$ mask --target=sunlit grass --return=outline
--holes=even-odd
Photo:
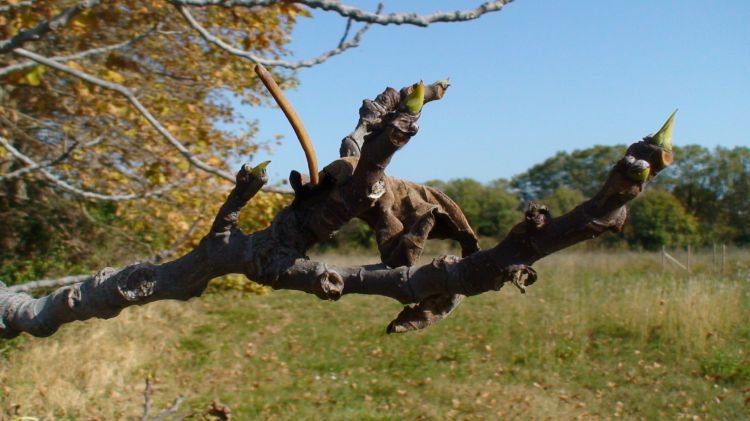
[[[386,337],[385,327],[401,308],[396,302],[378,297],[345,297],[337,303],[323,302],[303,293],[277,292],[260,296],[221,292],[186,303],[158,303],[128,311],[111,321],[91,321],[66,327],[53,338],[0,342],[0,390],[0,413],[36,416],[49,419],[130,418],[140,415],[144,377],[156,375],[155,406],[164,407],[180,393],[188,397],[184,410],[202,413],[214,398],[230,406],[236,419],[577,419],[676,419],[741,419],[749,417],[750,381],[750,276],[747,269],[750,257],[733,251],[723,281],[715,276],[710,253],[694,257],[695,274],[688,276],[669,267],[663,271],[657,254],[580,252],[559,254],[538,263],[539,280],[524,297],[512,288],[468,299],[450,318],[423,332]],[[321,257],[336,264],[357,264],[378,260],[376,256]]]

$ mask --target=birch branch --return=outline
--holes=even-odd
[[[324,11],[336,13],[343,17],[359,22],[383,25],[400,25],[404,24],[425,27],[434,23],[445,22],[462,22],[476,19],[485,14],[500,11],[503,7],[512,2],[512,0],[500,0],[485,2],[475,8],[450,12],[436,12],[424,15],[409,12],[385,14],[383,15],[367,11],[363,9],[343,4],[337,0],[292,0],[293,3],[303,5],[313,9],[319,9]],[[251,8],[274,5],[275,0],[170,0],[174,4],[205,7],[210,6],[235,7],[239,6]]]
[[[238,57],[249,60],[254,63],[269,66],[277,66],[292,69],[296,69],[315,66],[324,62],[332,57],[340,54],[350,49],[358,47],[364,35],[371,26],[370,22],[357,31],[351,40],[346,40],[351,21],[349,19],[344,35],[336,48],[327,51],[312,59],[291,61],[276,59],[271,59],[255,55],[248,51],[237,48],[225,42],[219,38],[213,35],[194,18],[187,7],[182,5],[176,6],[189,25],[199,33],[206,41],[227,52]],[[382,4],[379,4],[377,14],[382,10]]]
[[[0,40],[0,54],[6,54],[22,46],[27,42],[40,39],[45,34],[51,31],[55,31],[60,28],[65,26],[76,16],[85,10],[93,7],[99,4],[101,0],[84,0],[74,6],[70,7],[48,20],[42,21],[34,27],[29,29],[23,30],[10,38],[4,40]]]
[[[33,6],[35,2],[34,0],[26,0],[24,1],[20,1],[14,4],[4,5],[6,6],[0,6],[0,13],[6,13],[10,11],[16,10]]]
[[[62,189],[79,196],[88,199],[117,202],[152,197],[161,195],[172,189],[180,183],[170,183],[149,192],[129,194],[116,194],[112,195],[89,191],[72,185],[46,169],[44,165],[38,163],[15,148],[10,143],[6,138],[0,136],[0,144],[13,156],[28,165],[29,171],[34,170],[40,172],[46,179]]]
[[[123,42],[107,46],[99,47],[64,56],[54,56],[48,58],[51,60],[63,63],[71,61],[76,61],[113,51],[124,49],[134,45],[155,32],[155,28],[150,30],[131,39]],[[0,68],[0,77],[1,77],[10,73],[33,67],[37,65],[36,61],[30,60]]]
[[[122,85],[99,78],[78,70],[66,65],[21,48],[18,48],[12,51],[18,55],[63,72],[92,84],[117,93],[121,95],[148,121],[150,125],[172,145],[189,163],[203,171],[220,177],[230,181],[234,181],[234,177],[229,173],[221,169],[212,166],[202,161],[189,151],[187,147],[183,144],[166,129],[135,96],[132,91]]]
[[[56,158],[38,162],[25,155],[24,155],[27,159],[23,161],[28,164],[27,166],[5,174],[0,174],[0,182],[20,177],[28,173],[36,171],[42,168],[49,168],[65,160],[75,149],[83,149],[100,144],[102,137],[98,137],[92,141],[86,143],[82,145],[76,141]],[[2,142],[4,147],[8,143],[7,139]],[[19,155],[23,155],[23,154],[16,150]]]

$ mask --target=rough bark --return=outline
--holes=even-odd
[[[640,193],[648,176],[638,178],[647,162],[652,177],[671,162],[671,153],[648,139],[632,144],[621,161],[616,162],[598,194],[565,215],[553,219],[544,206],[531,203],[524,219],[492,249],[478,251],[475,235],[457,205],[441,193],[426,187],[385,176],[385,169],[394,153],[416,134],[419,112],[409,112],[403,103],[411,88],[398,91],[388,88],[374,101],[365,101],[356,130],[342,142],[342,157],[321,171],[319,185],[310,185],[301,174],[293,172],[290,178],[295,191],[295,201],[279,213],[268,228],[247,236],[236,227],[240,210],[266,182],[265,168],[244,166],[237,175],[236,185],[220,210],[211,229],[196,248],[184,256],[165,264],[138,263],[116,271],[106,268],[89,281],[65,287],[39,299],[0,287],[0,336],[8,338],[25,331],[35,336],[49,336],[63,324],[78,320],[115,317],[125,307],[166,299],[186,300],[201,295],[212,278],[235,272],[274,288],[304,291],[325,300],[336,300],[346,294],[377,294],[409,304],[389,326],[388,332],[401,332],[425,327],[445,317],[465,297],[498,290],[508,281],[523,291],[537,279],[531,264],[547,255],[603,233],[621,230],[626,218],[625,204]],[[344,223],[357,216],[375,227],[383,264],[348,267],[332,266],[306,258],[308,248],[334,234]],[[464,257],[442,256],[423,266],[413,266],[426,237],[452,238],[461,242]],[[445,81],[426,88],[425,101],[441,98],[448,86]]]

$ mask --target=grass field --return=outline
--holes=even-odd
[[[423,419],[710,419],[729,420],[750,419],[750,256],[740,252],[732,253],[723,281],[710,273],[709,254],[693,259],[694,276],[661,270],[660,257],[651,254],[586,252],[580,251],[553,256],[538,263],[540,279],[525,297],[507,285],[502,291],[468,299],[449,319],[423,332],[386,337],[385,326],[401,309],[397,303],[380,297],[348,296],[333,304],[301,293],[283,291],[259,296],[230,292],[214,293],[188,303],[165,302],[127,311],[114,320],[71,324],[50,339],[23,338],[0,343],[0,419],[11,419],[13,415],[53,419],[137,419],[142,414],[144,378],[154,376],[154,408],[163,408],[179,394],[187,396],[181,413],[194,412],[197,420],[215,398],[230,407],[235,419],[332,419],[336,420]],[[328,261],[359,263],[373,258],[323,256]]]

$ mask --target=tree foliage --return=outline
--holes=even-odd
[[[662,246],[679,246],[694,243],[698,232],[698,224],[696,218],[689,214],[677,198],[671,193],[660,190],[650,190],[633,202],[630,211],[630,223],[626,229],[625,236],[631,245],[650,250],[656,250]]]
[[[5,274],[19,279],[43,276],[52,268],[24,268],[24,262],[63,262],[60,271],[71,270],[89,262],[101,261],[100,243],[107,243],[108,262],[147,256],[150,252],[170,247],[198,219],[205,212],[210,212],[231,185],[206,173],[192,170],[191,164],[155,131],[137,110],[116,93],[40,65],[10,54],[0,56],[0,68],[19,68],[0,74],[0,136],[7,138],[18,151],[46,165],[50,172],[82,190],[109,195],[137,195],[161,189],[166,192],[149,198],[106,204],[83,198],[57,186],[37,170],[14,178],[0,178],[0,214],[5,222],[0,230],[0,254],[6,262]],[[238,96],[245,104],[256,105],[263,101],[264,92],[252,70],[252,62],[239,60],[202,42],[167,1],[127,1],[85,10],[64,27],[41,38],[33,46],[35,52],[48,57],[63,57],[96,49],[106,49],[79,60],[61,60],[65,65],[133,90],[142,104],[199,159],[217,168],[227,169],[237,157],[250,157],[261,145],[253,140],[257,124],[248,117],[236,114],[230,104],[230,96]],[[282,56],[297,17],[308,13],[293,3],[280,2],[258,10],[209,8],[195,12],[197,17],[221,28],[222,34],[252,52],[273,57]],[[77,1],[38,2],[0,14],[0,38],[7,38],[46,19],[50,19]],[[255,228],[265,226],[285,199],[271,192],[256,199],[249,213]],[[0,174],[10,174],[27,166],[0,147]],[[289,86],[294,84],[292,72],[277,74]],[[216,122],[232,123],[233,131],[221,130]],[[123,233],[114,241],[103,236],[113,231]],[[131,252],[112,254],[114,248]]]
[[[603,179],[611,165],[620,158],[625,145],[597,145],[592,147],[571,152],[561,151],[539,164],[535,165],[525,172],[512,179],[511,186],[516,188],[524,201],[537,199],[551,195],[559,187],[564,186],[581,192],[587,197],[591,197],[599,188]]]
[[[446,181],[432,180],[428,184],[441,190],[456,201],[461,207],[468,220],[481,236],[497,238],[503,237],[518,220],[522,216],[520,199],[511,191],[507,180],[501,179],[495,180],[485,185],[475,180],[467,178]]]
[[[671,193],[698,225],[690,240],[701,244],[709,244],[713,242],[726,242],[741,245],[750,244],[750,230],[746,223],[750,206],[750,148],[744,147],[725,148],[720,146],[712,150],[698,145],[686,145],[674,147],[677,162],[664,171],[654,183],[655,187]],[[570,152],[561,152],[513,178],[511,184],[525,200],[539,200],[549,206],[554,214],[566,210],[557,208],[561,195],[581,193],[584,197],[591,197],[591,192],[596,190],[601,176],[622,151],[623,146],[598,146]],[[635,205],[631,211],[634,219],[642,208]],[[571,197],[569,203],[577,203],[577,198]]]

